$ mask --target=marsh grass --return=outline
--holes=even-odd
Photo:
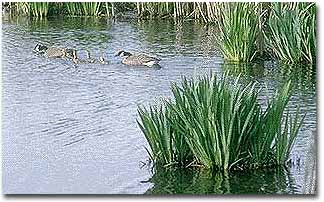
[[[278,59],[284,63],[301,63],[299,62],[315,63],[316,57],[316,7],[315,3],[300,2],[298,3],[289,3],[285,4],[277,3],[271,3],[272,7],[268,23],[269,31],[265,34],[270,48]]]
[[[257,45],[259,34],[261,32],[259,22],[258,9],[258,5],[254,3],[248,3],[223,3],[218,7],[220,15],[219,21],[216,21],[219,29],[219,33],[217,34],[220,48],[225,60],[231,61],[242,62],[249,62],[254,60],[258,52]]]
[[[100,16],[104,15],[112,18],[115,14],[114,9],[114,3],[102,2],[17,2],[12,5],[10,4],[11,7],[14,8],[15,13],[19,15],[22,14],[27,16],[36,17],[42,18],[43,17],[58,15],[79,16]]]
[[[237,62],[254,62],[258,60],[266,60],[271,57],[284,63],[304,63],[315,64],[317,47],[316,43],[316,4],[308,2],[294,2],[286,3],[282,2],[260,3],[238,2],[227,2],[225,3],[217,2],[133,2],[17,2],[13,3],[9,3],[10,11],[15,9],[14,13],[41,18],[49,16],[65,15],[72,16],[106,16],[110,18],[128,16],[129,10],[138,18],[143,19],[160,18],[158,19],[172,18],[176,21],[183,20],[190,20],[194,19],[205,24],[216,25],[218,30],[215,34],[218,47],[222,53],[226,61]]]
[[[214,75],[197,78],[198,80],[188,80],[185,76],[180,84],[172,84],[173,100],[164,100],[159,107],[151,105],[147,110],[144,106],[138,108],[140,119],[138,123],[151,147],[147,149],[153,162],[158,165],[167,166],[175,165],[184,167],[193,166],[199,166],[213,170],[225,170],[252,169],[277,165],[284,165],[288,158],[295,139],[303,120],[299,118],[299,109],[294,116],[285,109],[291,95],[291,83],[289,82],[278,91],[264,111],[258,101],[258,90],[255,83],[251,82],[246,85],[239,84],[239,78],[231,83],[225,74],[219,81]]]
[[[38,17],[42,18],[43,17],[47,17],[50,7],[50,2],[18,2],[11,6],[13,7],[15,12],[18,14],[28,15],[34,17]]]

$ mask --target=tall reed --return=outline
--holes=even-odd
[[[176,84],[172,85],[173,100],[164,100],[160,107],[151,106],[148,110],[144,107],[139,107],[139,114],[140,118],[139,125],[150,145],[149,151],[151,158],[158,165],[202,166],[214,170],[249,169],[285,164],[288,159],[294,141],[303,121],[299,119],[299,111],[293,116],[287,111],[285,115],[285,109],[291,95],[291,82],[287,83],[276,95],[264,111],[257,100],[258,96],[257,84],[252,82],[247,85],[239,85],[239,77],[232,86],[225,75],[219,80],[214,75],[200,78],[196,81],[183,78],[181,85]]]
[[[272,7],[268,23],[269,27],[269,32],[266,33],[267,40],[270,48],[276,57],[280,60],[285,63],[297,63],[301,62],[314,63],[316,62],[316,7],[315,3],[298,2],[300,3],[271,3]]]
[[[259,24],[258,13],[258,6],[254,3],[223,3],[218,7],[220,15],[220,19],[216,22],[219,28],[219,32],[217,35],[219,39],[219,46],[226,60],[241,62],[249,62],[253,60],[256,56],[258,52],[257,45],[259,33],[261,32]]]
[[[47,17],[50,7],[50,3],[48,2],[18,2],[14,4],[15,11],[18,15],[19,14],[27,15],[35,17]]]
[[[30,11],[32,16],[39,17],[46,17],[48,13],[49,9],[49,2],[31,2],[33,3],[29,3]]]
[[[316,34],[316,7],[315,3],[304,2],[284,3],[279,2],[267,3],[229,2],[224,3],[216,2],[139,2],[135,3],[131,2],[125,3],[115,2],[17,2],[12,4],[8,4],[16,13],[35,17],[42,17],[58,15],[83,16],[106,16],[110,17],[123,16],[121,13],[132,11],[140,18],[172,18],[176,20],[181,19],[197,19],[205,23],[216,24],[218,31],[215,35],[225,60],[229,61],[244,62],[250,62],[257,59],[262,59],[266,60],[265,56],[273,56],[284,63],[316,63],[316,51],[317,47]]]
[[[83,9],[84,15],[87,16],[99,16],[102,11],[100,10],[101,6],[101,2],[82,2],[80,3]]]
[[[21,14],[33,17],[44,17],[56,15],[82,16],[98,16],[105,15],[109,17],[114,17],[115,14],[114,9],[114,3],[110,3],[106,2],[107,3],[97,2],[16,2],[13,6],[9,5],[14,8],[15,14]]]

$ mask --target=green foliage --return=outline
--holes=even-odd
[[[67,14],[73,16],[98,16],[100,15],[105,11],[107,10],[103,9],[103,3],[99,2],[67,2],[63,5],[65,5]]]
[[[23,2],[17,2],[15,5],[15,9],[16,13],[20,14],[27,15],[35,17],[41,17],[39,18],[46,17],[47,17],[49,11],[50,5],[50,3],[48,2],[29,2],[31,3]]]
[[[230,61],[245,62],[249,62],[253,60],[258,52],[256,44],[259,36],[260,31],[259,23],[258,8],[257,4],[253,3],[224,3],[220,4],[219,11],[221,17],[217,22],[219,29],[219,33],[216,35],[219,36],[219,46],[223,54],[225,59]]]
[[[278,59],[285,63],[297,63],[301,62],[314,63],[316,62],[316,7],[315,3],[299,2],[301,3],[291,3],[287,4],[277,3],[271,3],[272,7],[268,23],[269,27],[269,32],[266,33],[266,37],[270,48]]]
[[[72,16],[98,16],[105,15],[109,17],[114,16],[114,8],[113,3],[104,2],[106,3],[98,2],[16,2],[14,6],[16,14],[21,14],[33,17],[44,17],[56,15],[63,15],[61,14]]]
[[[31,15],[35,17],[46,17],[48,13],[49,7],[49,2],[31,2],[33,3],[29,3],[30,11]]]
[[[147,150],[152,160],[156,162],[160,162],[160,164],[165,165],[181,164],[182,165],[190,159],[192,159],[192,156],[188,146],[185,141],[184,136],[173,128],[171,127],[170,122],[174,122],[179,120],[173,120],[177,117],[172,117],[169,108],[163,109],[163,107],[151,106],[148,110],[144,108],[139,107],[138,110],[141,120],[141,122],[137,121],[140,127],[149,143],[151,151]]]
[[[299,110],[294,116],[284,111],[291,95],[291,82],[287,83],[276,95],[264,111],[257,100],[258,94],[255,83],[251,82],[247,85],[239,85],[239,77],[232,86],[227,79],[227,75],[223,75],[222,80],[217,80],[215,75],[200,78],[196,81],[183,78],[181,85],[176,84],[172,85],[173,100],[164,100],[160,107],[151,106],[148,110],[144,107],[139,107],[140,120],[138,123],[150,145],[149,153],[152,160],[159,165],[202,166],[209,169],[216,170],[246,169],[264,167],[281,164],[285,164],[288,159],[292,146],[303,120],[299,120]]]
[[[276,2],[268,3],[230,2],[223,3],[217,2],[129,2],[122,3],[118,2],[17,2],[9,5],[10,9],[15,8],[16,13],[40,18],[50,16],[58,15],[81,16],[105,16],[110,17],[121,16],[120,13],[131,11],[136,12],[138,18],[156,18],[195,19],[208,23],[217,25],[218,30],[215,34],[219,47],[226,61],[249,62],[268,56],[273,56],[284,63],[305,63],[316,64],[316,4],[307,2],[281,3]]]

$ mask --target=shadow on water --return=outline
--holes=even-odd
[[[92,47],[104,49],[108,47],[104,45],[108,43],[112,38],[109,32],[111,28],[111,23],[107,22],[107,19],[102,18],[90,17],[65,17],[42,19],[37,18],[33,19],[28,18],[24,17],[11,17],[9,15],[7,20],[11,23],[25,27],[24,31],[30,38],[35,40],[46,45],[62,46],[66,46],[74,48],[85,48],[90,49],[89,45],[90,43]]]
[[[230,63],[226,62],[221,65],[223,72],[227,71],[231,75],[235,77],[240,75],[244,77],[244,79],[250,81],[258,79],[270,78],[281,83],[284,83],[290,80],[295,84],[295,89],[302,91],[311,90],[309,89],[315,90],[316,86],[316,65],[300,64],[279,64],[272,62],[250,63]]]
[[[164,171],[158,170],[154,173],[139,168],[138,163],[148,156],[144,148],[148,144],[136,123],[138,104],[152,103],[154,99],[164,96],[170,96],[170,82],[180,82],[181,76],[196,77],[214,70],[219,75],[228,70],[233,77],[242,73],[242,79],[255,80],[272,91],[285,80],[292,79],[297,85],[290,107],[293,111],[300,102],[303,112],[307,112],[304,124],[297,138],[292,158],[299,158],[313,161],[314,151],[305,154],[308,147],[313,148],[314,144],[309,141],[311,132],[316,130],[316,69],[312,67],[291,65],[284,66],[269,62],[262,64],[223,64],[223,60],[219,53],[212,33],[218,33],[212,25],[204,26],[194,21],[151,20],[143,21],[112,21],[102,18],[52,18],[39,20],[31,18],[16,17],[7,19],[3,17],[2,35],[3,93],[3,181],[4,193],[97,193],[145,193],[149,194],[186,193],[201,194],[205,193],[222,194],[249,193],[297,193],[313,192],[314,186],[304,186],[306,182],[312,185],[315,174],[314,163],[305,162],[300,170],[293,169],[288,172],[281,170],[254,171],[241,173],[213,174],[200,170],[182,170]],[[75,65],[69,61],[42,58],[31,52],[37,42],[49,45],[76,48],[80,50],[88,49],[93,57],[99,57],[103,50],[110,65]],[[129,51],[150,53],[162,59],[160,70],[146,68],[128,67],[121,64],[121,58],[112,56],[121,48]],[[268,94],[264,89],[260,101],[265,102]],[[139,183],[146,179],[151,179],[146,183]],[[81,51],[80,58],[85,57]]]
[[[21,25],[27,27],[29,31],[33,31],[37,30],[40,32],[46,32],[50,30],[63,29],[84,30],[88,30],[92,31],[94,30],[98,31],[101,30],[105,30],[109,27],[109,23],[107,23],[107,19],[103,18],[95,17],[62,17],[64,16],[59,17],[37,18],[33,18],[22,16],[12,16],[8,15],[3,17],[5,17],[7,22],[11,24]]]
[[[161,170],[157,169],[154,175],[149,181],[155,185],[146,192],[146,194],[224,194],[275,194],[273,193],[282,194],[292,194],[297,193],[298,189],[295,185],[294,179],[290,173],[282,167],[277,167],[279,168],[265,169],[245,172],[225,173],[212,173],[206,170],[188,169]]]
[[[144,21],[139,19],[134,25],[142,34],[140,36],[140,40],[144,43],[148,42],[156,46],[172,46],[173,48],[168,50],[168,54],[189,55],[199,56],[212,55],[218,53],[215,37],[212,33],[215,33],[215,26],[202,25],[197,21],[187,21],[179,20],[181,21],[167,20],[148,20]],[[191,48],[197,50],[193,52]]]

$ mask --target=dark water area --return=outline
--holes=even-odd
[[[103,18],[56,18],[45,20],[9,17],[3,16],[2,21],[2,174],[3,193],[8,194],[169,194],[299,194],[314,193],[317,125],[316,88],[316,67],[304,65],[280,65],[270,60],[260,64],[237,64],[225,63],[218,50],[214,36],[217,32],[216,27],[203,25],[194,21],[185,21],[177,22],[164,20],[152,21],[122,20],[111,21]],[[145,149],[148,145],[136,122],[138,105],[146,105],[158,102],[160,98],[171,95],[170,82],[180,82],[182,76],[195,77],[213,72],[219,75],[226,71],[234,78],[239,75],[246,81],[257,81],[261,89],[260,103],[266,104],[269,96],[273,95],[275,89],[291,79],[294,85],[292,98],[289,104],[289,110],[294,112],[299,104],[302,112],[307,114],[290,157],[296,164],[287,170],[282,168],[222,174],[193,169],[183,170],[153,170],[141,164],[149,159]],[[80,50],[80,56],[84,58],[88,49],[93,57],[105,56],[109,64],[75,64],[67,60],[46,58],[36,55],[32,51],[36,43],[61,47],[68,47]],[[115,52],[121,49],[131,52],[143,52],[155,55],[162,59],[160,63],[162,69],[138,68],[123,65],[120,58],[114,56]]]

